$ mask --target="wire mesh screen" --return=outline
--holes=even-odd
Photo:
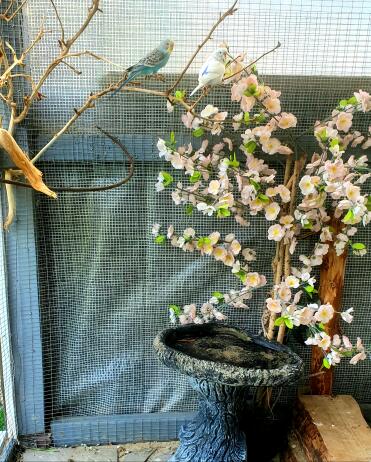
[[[105,193],[61,194],[57,202],[37,194],[35,205],[45,390],[46,420],[62,416],[138,413],[193,410],[196,404],[185,379],[158,364],[152,349],[152,340],[157,332],[168,325],[168,303],[206,302],[212,291],[234,289],[237,283],[228,271],[210,259],[154,245],[149,232],[153,223],[174,224],[178,232],[191,224],[200,234],[218,230],[223,234],[235,232],[246,246],[257,248],[259,259],[254,268],[272,278],[270,266],[275,245],[266,242],[267,222],[254,218],[252,226],[243,231],[236,229],[232,219],[216,220],[195,214],[190,218],[172,204],[170,196],[156,194],[154,185],[161,166],[154,148],[158,135],[165,137],[171,130],[189,135],[179,121],[180,112],[167,113],[164,99],[144,95],[120,94],[99,101],[96,108],[85,113],[39,165],[49,185],[76,185],[118,179],[118,172],[125,172],[125,165],[110,151],[107,142],[95,132],[98,125],[118,136],[132,137],[131,149],[137,159],[134,177],[126,186]],[[280,51],[263,58],[258,67],[266,82],[283,93],[283,108],[298,115],[300,132],[329,114],[340,98],[347,97],[360,88],[369,90],[371,86],[371,3],[367,0],[316,0],[254,1],[240,0],[237,14],[224,22],[195,60],[180,87],[188,91],[195,86],[197,69],[219,42],[227,42],[233,55],[245,50],[252,60],[281,41]],[[102,4],[103,14],[98,15],[81,37],[77,49],[92,51],[125,68],[134,63],[157,44],[160,38],[171,37],[175,42],[174,53],[165,69],[165,83],[149,81],[144,84],[156,89],[165,89],[175,78],[216,19],[231,3],[225,0],[196,2],[189,0],[113,0]],[[35,104],[26,122],[30,151],[35,151],[66,123],[75,108],[81,106],[90,92],[98,90],[122,76],[117,67],[85,56],[72,62],[82,74],[78,75],[66,66],[58,68],[41,89],[46,98]],[[25,4],[24,27],[29,38],[36,35],[43,17],[48,34],[33,50],[28,64],[35,79],[58,52],[59,24],[49,1],[39,0]],[[349,336],[356,332],[368,336],[370,295],[363,285],[370,268],[370,256],[348,262],[344,305],[357,307],[358,318],[348,329]],[[361,401],[371,402],[370,366],[361,363],[356,370],[347,364],[337,368],[335,392],[350,393]],[[87,1],[55,0],[67,37],[80,26],[89,5]],[[258,333],[266,289],[261,289],[250,302],[250,310],[229,310],[230,320]],[[207,98],[220,108],[232,110],[226,88],[219,87]],[[292,337],[289,344],[308,359],[309,350],[302,347],[302,339]],[[365,233],[361,242],[370,243],[370,238]]]

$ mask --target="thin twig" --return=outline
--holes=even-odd
[[[9,228],[13,222],[16,214],[16,203],[14,193],[14,189],[12,185],[8,184],[7,184],[5,188],[6,189],[7,207],[8,205],[7,215],[6,219],[4,223],[4,228],[5,230],[9,230]],[[12,175],[12,171],[8,169],[6,169],[4,175],[6,180],[12,180],[13,176]]]
[[[243,68],[235,73],[229,76],[223,78],[223,81],[232,79],[235,76],[242,73],[243,72],[255,64],[264,57],[269,54],[273,52],[281,46],[281,44],[279,41],[278,44],[273,48],[264,53],[257,58],[253,61],[251,62]]]
[[[239,2],[236,0],[233,4],[224,14],[220,16],[217,22],[213,25],[205,39],[202,42],[197,48],[186,65],[181,73],[178,77],[173,85],[168,89],[167,93],[170,94],[178,85],[183,78],[186,72],[193,62],[197,55],[203,47],[211,38],[213,33],[217,28],[220,24],[222,22],[229,16],[233,15],[237,11],[236,4]]]
[[[4,13],[0,14],[0,19],[4,20],[7,22],[9,22],[13,20],[14,18],[23,7],[26,3],[29,0],[24,0],[9,17],[8,14],[14,2],[15,1],[11,0],[9,5],[5,11]]]
[[[49,76],[59,64],[61,64],[68,54],[72,46],[75,42],[85,30],[99,9],[99,4],[100,0],[93,0],[93,4],[89,9],[87,16],[84,22],[77,32],[70,38],[65,41],[64,43],[60,42],[61,46],[61,50],[59,54],[48,66],[45,70],[40,78],[31,94],[25,99],[25,103],[23,108],[21,112],[16,116],[15,121],[16,124],[22,122],[28,113],[32,103],[37,96],[40,89],[46,80]]]
[[[74,110],[74,114],[68,121],[59,131],[31,160],[33,164],[53,145],[62,134],[66,132],[69,127],[87,110],[95,107],[95,101],[99,99],[103,96],[110,92],[115,90],[115,86],[112,85],[97,93],[92,93],[87,99],[83,105],[79,108]]]
[[[60,16],[56,6],[54,2],[54,0],[50,0],[51,3],[55,12],[57,20],[59,23],[61,31],[61,37],[60,41],[61,47],[64,46],[65,46],[65,32],[64,28],[63,23]]]

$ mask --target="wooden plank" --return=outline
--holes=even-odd
[[[295,432],[306,454],[307,462],[371,462],[371,430],[364,419],[357,403],[350,395],[340,395],[336,397],[312,395],[304,396],[299,396],[297,409],[295,415]]]

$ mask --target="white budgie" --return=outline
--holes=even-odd
[[[200,69],[199,74],[198,80],[199,84],[192,92],[190,96],[194,94],[200,89],[206,86],[214,86],[222,83],[223,77],[225,72],[226,62],[227,57],[228,53],[225,48],[217,48],[214,52],[207,60]]]

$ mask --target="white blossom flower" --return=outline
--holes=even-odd
[[[259,273],[256,272],[246,273],[246,278],[245,282],[246,286],[253,287],[257,287],[261,285],[261,279]]]
[[[248,248],[244,248],[242,251],[242,255],[246,261],[255,261],[256,259],[256,252],[252,249]]]
[[[287,287],[291,288],[295,288],[299,287],[300,283],[299,279],[292,275],[285,278],[285,283]]]
[[[268,240],[273,240],[277,242],[281,241],[285,234],[285,230],[284,229],[281,225],[277,224],[270,226],[268,230]]]
[[[161,227],[161,225],[157,223],[156,222],[153,226],[151,231],[154,236],[157,237],[159,233],[159,231]]]
[[[238,255],[240,253],[241,249],[241,244],[235,238],[230,244],[229,249],[233,254],[234,255]]]
[[[280,207],[278,203],[277,202],[273,202],[269,204],[264,208],[265,213],[265,217],[267,221],[272,221],[276,219],[280,211]]]
[[[218,246],[214,248],[213,253],[214,258],[218,261],[225,261],[227,254],[227,252],[225,248],[221,246]]]
[[[197,204],[196,208],[204,214],[210,216],[214,215],[213,214],[216,210],[213,206],[209,205],[204,202],[201,202]]]
[[[314,316],[317,321],[322,323],[325,324],[327,323],[333,318],[334,314],[334,309],[331,304],[327,304],[321,305],[318,310],[315,314]]]
[[[208,193],[213,195],[217,195],[220,189],[220,182],[217,180],[212,180],[209,184],[208,189]]]
[[[345,322],[350,323],[353,321],[353,317],[354,317],[351,313],[355,310],[352,308],[350,308],[344,312],[341,312],[341,317]]]
[[[308,175],[304,175],[301,179],[299,183],[299,186],[301,190],[302,194],[306,196],[306,195],[311,194],[315,191],[315,187],[313,181],[312,183],[312,178]]]
[[[205,118],[209,118],[214,115],[218,113],[218,108],[210,104],[209,104],[200,112],[201,117]]]
[[[210,239],[210,243],[213,245],[217,244],[220,238],[220,233],[216,231],[214,232],[213,232],[207,237]]]
[[[326,350],[330,347],[331,343],[331,338],[327,333],[323,332],[322,331],[319,335],[320,338],[318,340],[317,345],[324,350]]]
[[[194,229],[190,227],[188,228],[186,228],[183,232],[183,237],[186,239],[194,238],[196,233]]]

